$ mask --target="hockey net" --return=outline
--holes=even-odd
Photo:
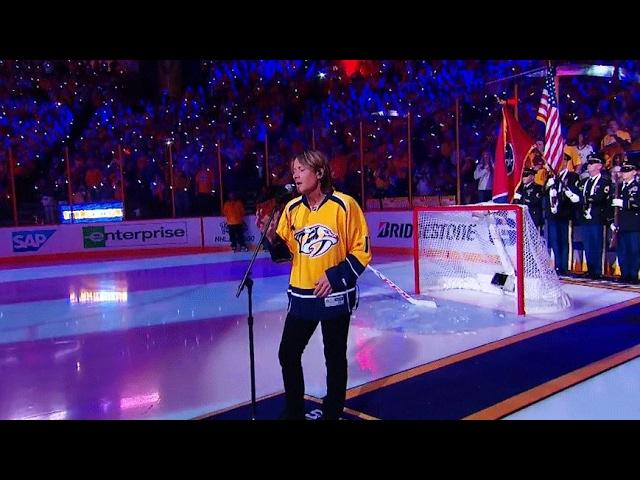
[[[476,205],[415,208],[414,213],[414,257],[416,293],[435,290],[458,289],[473,290],[512,297],[518,314],[556,312],[568,308],[571,303],[568,295],[564,292],[553,267],[546,247],[525,206],[494,204],[478,204]]]

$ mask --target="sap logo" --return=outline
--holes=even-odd
[[[12,232],[13,248],[13,252],[29,252],[38,251],[43,244],[57,231],[55,230],[37,230]]]
[[[332,246],[338,243],[337,235],[330,229],[323,225],[317,224],[305,228],[295,233],[294,236],[300,247],[300,253],[306,254],[313,258],[324,255]]]
[[[408,238],[412,237],[413,233],[413,225],[410,223],[399,224],[382,221],[379,225],[377,238]]]

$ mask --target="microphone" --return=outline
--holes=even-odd
[[[295,184],[291,183],[293,184],[288,184],[284,185],[282,190],[276,194],[276,198],[280,200],[284,200],[285,199],[292,194],[295,194],[297,190]]]

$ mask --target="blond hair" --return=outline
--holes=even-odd
[[[293,164],[297,159],[300,164],[310,169],[315,173],[321,173],[320,182],[320,188],[323,193],[327,193],[332,189],[331,172],[329,162],[326,156],[318,150],[306,150],[300,154],[294,156],[289,164],[293,168]]]

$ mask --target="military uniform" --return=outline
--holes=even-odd
[[[617,226],[617,247],[618,259],[622,276],[622,281],[629,283],[638,283],[638,275],[640,268],[640,182],[635,178],[628,182],[623,182],[620,189],[619,202],[613,201],[611,205],[620,207]],[[622,167],[622,171],[630,171],[636,169],[635,165],[625,164]]]
[[[610,205],[612,192],[612,184],[610,178],[606,177],[600,174],[583,179],[579,185],[581,210],[578,220],[582,227],[584,248],[587,264],[589,277],[596,279],[602,277],[602,259],[604,239],[603,226],[610,223],[611,211]],[[602,163],[601,159],[594,157],[590,157],[588,163]]]
[[[580,199],[579,180],[578,174],[565,168],[556,175],[548,180],[545,189],[547,198],[545,212],[549,245],[554,254],[555,262],[555,268],[558,274],[565,275],[570,269],[568,254],[572,244],[569,234],[570,222],[574,220]]]
[[[521,182],[514,195],[512,203],[527,205],[531,217],[539,231],[544,223],[543,212],[543,187],[538,184],[534,181],[525,185],[525,183]],[[532,169],[525,169],[523,172],[523,178],[530,175],[535,175],[535,171]]]

